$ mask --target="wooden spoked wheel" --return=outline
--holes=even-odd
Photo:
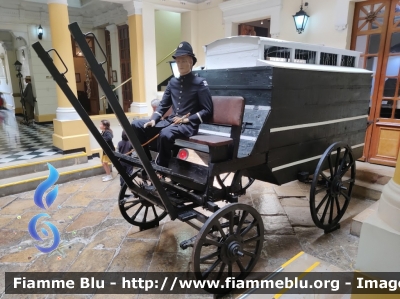
[[[310,209],[312,218],[316,226],[322,229],[327,233],[339,228],[339,221],[343,216],[350,202],[352,190],[355,180],[356,167],[351,148],[347,144],[340,142],[336,142],[327,149],[321,157],[314,174],[310,192]]]
[[[238,186],[234,188],[234,193],[238,195],[243,195],[245,194],[247,189],[252,185],[255,180],[256,179],[247,176],[243,174],[241,170],[237,170],[234,174],[231,172],[220,175],[217,176],[217,181],[220,186],[224,188],[226,188],[234,182],[237,182]]]
[[[130,224],[138,226],[142,229],[146,229],[158,226],[159,223],[168,213],[164,210],[154,205],[150,202],[146,200],[141,198],[136,194],[128,188],[125,183],[120,190],[118,202],[120,211],[125,220],[127,220]],[[142,188],[150,182],[144,181],[140,179],[137,175],[141,169],[133,172],[131,176],[132,182],[138,186]]]
[[[232,203],[220,209],[212,215],[208,219],[203,226],[197,236],[192,255],[192,260],[195,276],[199,280],[219,280],[221,284],[224,284],[224,288],[212,288],[206,287],[205,290],[211,293],[225,293],[230,290],[229,286],[225,285],[225,279],[232,276],[236,279],[244,279],[252,270],[256,264],[260,256],[263,244],[264,228],[260,214],[252,207],[248,205],[239,203]]]

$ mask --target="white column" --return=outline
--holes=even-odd
[[[117,74],[117,82],[111,82],[116,86],[117,86],[121,84],[121,79],[120,60],[120,56],[118,38],[118,30],[117,25],[113,24],[110,25],[105,28],[110,32],[111,57],[112,70],[108,70],[110,71],[114,70]],[[123,107],[122,88],[123,87],[121,87],[116,90],[118,96],[121,107]],[[127,84],[131,84],[129,81]],[[110,75],[112,76],[112,72]]]
[[[157,72],[156,49],[155,22],[155,9],[153,3],[143,2],[142,15],[143,24],[147,24],[143,28],[144,57],[144,69],[145,85],[146,107],[146,113],[152,114],[151,101],[154,99],[158,98],[157,85]]]
[[[383,189],[379,204],[378,210],[364,221],[361,231],[357,258],[356,269],[365,272],[399,272],[400,266],[400,195],[400,153],[397,160],[397,162],[394,176]]]

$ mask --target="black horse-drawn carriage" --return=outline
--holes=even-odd
[[[113,152],[103,139],[98,130],[69,87],[63,73],[59,72],[48,53],[56,50],[45,51],[39,42],[32,45],[36,52],[124,180],[125,184],[119,193],[118,203],[122,215],[127,221],[143,230],[158,226],[160,221],[168,215],[173,220],[177,219],[190,225],[198,230],[198,234],[180,244],[183,249],[193,246],[192,263],[196,278],[202,280],[212,277],[218,279],[233,275],[238,279],[243,279],[251,272],[260,256],[263,245],[264,225],[259,213],[251,206],[239,203],[238,199],[255,180],[281,184],[298,179],[305,181],[311,180],[310,203],[311,214],[315,224],[326,232],[339,228],[339,222],[349,204],[355,177],[355,160],[361,157],[367,120],[367,114],[371,77],[369,73],[350,70],[322,71],[265,66],[244,68],[198,71],[199,75],[206,78],[213,96],[214,112],[212,120],[207,124],[202,124],[200,134],[185,140],[177,140],[174,149],[176,158],[172,159],[168,168],[161,167],[148,160],[140,143],[108,83],[103,70],[87,44],[85,37],[76,23],[71,23],[69,28],[73,37],[79,46],[93,74],[105,93],[110,105],[136,151],[137,158]],[[179,158],[179,150],[189,148],[208,154],[207,165],[201,165]],[[134,171],[129,175],[124,172],[121,161],[134,165]]]

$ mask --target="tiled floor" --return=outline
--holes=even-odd
[[[0,165],[10,162],[33,159],[37,157],[50,156],[57,154],[59,151],[53,147],[52,137],[53,131],[53,124],[35,124],[28,126],[20,124],[21,118],[19,117],[14,118],[11,114],[2,111],[2,117],[0,117]]]
[[[141,232],[122,218],[116,199],[120,190],[118,177],[109,182],[101,183],[101,175],[59,185],[59,193],[53,205],[47,210],[52,222],[60,232],[62,242],[59,249],[50,254],[43,254],[33,246],[38,243],[28,233],[28,224],[31,218],[41,211],[33,202],[33,191],[0,198],[0,298],[22,298],[4,294],[4,271],[118,272],[191,272],[192,249],[181,250],[179,244],[197,233],[193,228],[179,221],[170,221],[168,216],[162,220],[159,227]],[[268,183],[256,181],[239,200],[256,208],[261,215],[265,227],[263,248],[259,261],[252,272],[264,272],[273,271],[301,251],[305,252],[343,270],[353,270],[357,254],[358,238],[350,235],[350,224],[353,217],[371,205],[374,201],[353,198],[341,222],[342,228],[326,235],[312,223],[308,205],[308,185],[295,181],[279,187]],[[95,298],[106,297],[99,295],[76,295],[68,297],[62,296],[43,295],[35,298]],[[114,295],[110,298],[149,298],[144,295],[132,295],[118,296]],[[190,298],[183,295],[174,295],[170,298]],[[199,298],[212,298],[211,294]]]

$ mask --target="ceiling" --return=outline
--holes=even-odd
[[[71,15],[76,16],[93,17],[93,16],[108,12],[117,7],[123,5],[99,0],[68,0],[68,10]],[[0,0],[0,7],[15,9],[23,9],[29,11],[43,12],[47,12],[48,10],[47,0]]]

